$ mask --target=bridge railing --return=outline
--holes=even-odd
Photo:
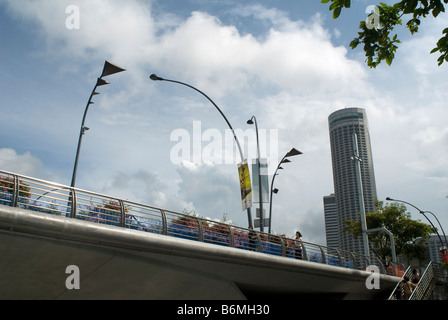
[[[86,221],[147,232],[247,250],[273,255],[354,269],[364,270],[370,264],[376,264],[385,273],[384,266],[378,261],[372,262],[364,256],[349,252],[289,238],[283,235],[268,234],[199,217],[116,198],[101,194],[12,173],[0,170],[0,205],[10,206],[48,214],[63,216]]]

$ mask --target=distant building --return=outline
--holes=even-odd
[[[438,235],[432,235],[428,238],[424,239],[417,239],[417,243],[423,241],[423,245],[426,247],[425,256],[423,259],[414,258],[410,259],[405,256],[401,255],[397,257],[398,262],[403,264],[406,266],[410,265],[419,269],[420,272],[423,272],[425,268],[430,261],[441,264],[442,262],[442,257],[440,249],[445,247],[445,237],[441,234],[443,244],[441,243]]]
[[[353,137],[356,133],[359,156],[362,160],[361,165],[361,173],[365,212],[375,212],[374,202],[377,197],[373,162],[367,116],[365,110],[361,108],[346,108],[334,112],[328,117],[334,187],[334,206],[337,208],[332,207],[331,198],[325,197],[323,202],[327,201],[328,211],[328,221],[330,225],[326,226],[327,232],[327,239],[331,244],[336,243],[334,239],[335,235],[329,233],[336,233],[335,229],[336,223],[330,210],[336,210],[337,214],[337,226],[338,248],[360,254],[364,254],[363,237],[353,238],[350,233],[343,231],[346,220],[359,220],[360,214],[360,204],[356,171],[356,162],[351,158],[354,154]]]
[[[328,196],[324,196],[323,200],[324,206],[325,223],[326,241],[326,246],[333,248],[339,248],[339,226],[337,210],[335,194],[332,194]]]
[[[442,263],[442,258],[440,250],[442,247],[446,247],[444,242],[445,240],[443,235],[441,235],[442,240],[444,244],[441,243],[438,235],[433,235],[429,238],[425,240],[425,246],[427,247],[428,251],[428,256],[429,260],[434,262],[437,263]]]

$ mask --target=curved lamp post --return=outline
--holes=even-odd
[[[89,130],[89,128],[85,126],[86,117],[90,104],[94,104],[91,101],[93,96],[100,93],[95,92],[96,88],[99,86],[110,84],[102,78],[106,76],[127,70],[108,62],[106,59],[101,76],[97,80],[97,81],[87,103],[84,113],[81,126],[78,143],[74,166],[71,183],[71,187],[74,187],[76,178],[79,155],[83,135],[84,135],[85,131]]]
[[[448,244],[446,236],[444,231],[439,221],[435,215],[432,212],[428,211],[423,211],[414,205],[408,202],[401,200],[393,199],[389,197],[387,197],[386,200],[390,201],[401,202],[409,205],[413,207],[418,210],[420,214],[421,214],[428,220],[431,225],[436,231],[437,234],[439,238],[439,240],[442,246],[444,245],[440,235],[437,230],[437,229],[427,216],[426,217],[425,213],[429,213],[432,214],[437,221],[443,233],[445,240],[445,247],[448,246]]]
[[[288,158],[289,157],[303,154],[302,152],[294,148],[292,148],[289,152],[285,154],[285,155],[279,163],[275,171],[271,181],[270,194],[270,200],[269,221],[269,233],[271,233],[271,229],[272,211],[272,201],[273,193],[277,194],[278,190],[277,188],[273,188],[274,181],[276,176],[279,169],[283,169],[281,166],[282,163],[286,163],[291,162]]]
[[[233,128],[228,120],[224,114],[221,110],[212,99],[205,94],[205,93],[189,84],[175,80],[165,79],[158,76],[154,74],[150,74],[150,79],[156,81],[163,81],[175,83],[188,87],[198,92],[208,99],[212,104],[218,111],[224,119],[229,127],[233,135],[239,151],[241,159],[241,161],[244,161],[244,159],[241,146],[238,140]],[[250,206],[247,210],[249,227],[252,227],[252,222]]]

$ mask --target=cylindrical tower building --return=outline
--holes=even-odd
[[[347,220],[360,220],[360,205],[359,188],[357,180],[355,153],[353,139],[354,134],[356,134],[360,163],[363,194],[365,213],[374,212],[375,208],[374,202],[377,197],[373,162],[367,116],[365,110],[361,108],[346,108],[333,112],[329,117],[329,127],[334,187],[339,227],[339,248],[364,255],[363,241],[362,236],[354,239],[350,233],[343,231]]]

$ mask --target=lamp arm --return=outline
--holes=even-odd
[[[160,77],[156,80],[168,81],[167,82],[177,83],[188,87],[198,92],[208,99],[218,111],[222,116],[231,130],[235,140],[239,151],[242,162],[244,159],[241,147],[233,128],[228,120],[224,114],[214,101],[203,92],[200,90],[186,83],[175,80],[165,79]]]

